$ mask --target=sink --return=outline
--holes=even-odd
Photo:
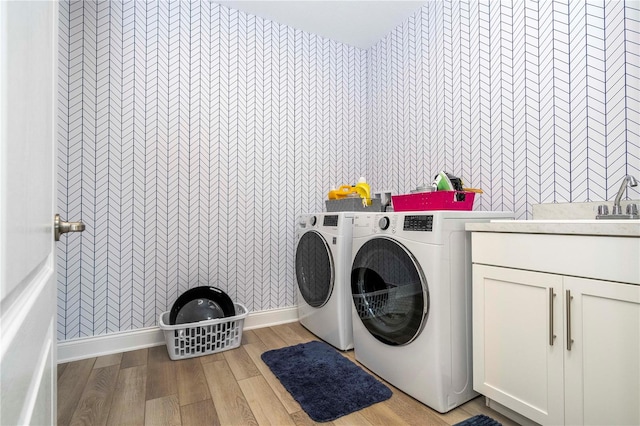
[[[535,220],[590,220],[601,219],[596,216],[606,213],[608,217],[604,221],[630,220],[625,218],[619,218],[612,214],[608,209],[613,207],[609,203],[608,208],[603,208],[603,203],[608,203],[605,201],[590,201],[588,202],[554,203],[532,204],[531,217]],[[621,213],[625,213],[628,208],[632,214],[636,209],[633,207],[628,207],[633,204],[640,206],[640,199],[634,199],[632,200],[623,200],[620,207]]]

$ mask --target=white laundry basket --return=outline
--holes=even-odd
[[[160,316],[159,327],[163,330],[167,348],[170,359],[175,360],[190,358],[219,352],[239,347],[241,343],[244,320],[248,314],[247,308],[242,304],[234,303],[236,316],[176,325],[169,325],[170,312],[165,312]]]

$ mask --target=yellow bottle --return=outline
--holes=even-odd
[[[355,187],[363,189],[365,193],[363,198],[371,198],[371,192],[370,187],[366,181],[365,177],[360,177],[358,181],[355,186]]]
[[[367,205],[371,205],[371,190],[369,184],[367,183],[365,178],[361,176],[355,186],[356,190],[360,190],[357,192],[359,193],[361,197],[365,199]]]

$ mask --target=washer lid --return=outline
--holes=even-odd
[[[400,243],[385,237],[377,237],[366,242],[357,252],[352,266],[351,286],[354,305],[360,319],[370,333],[378,340],[389,345],[404,345],[414,340],[424,327],[428,316],[429,302],[428,289],[424,275],[414,256]]]
[[[307,304],[313,307],[318,308],[324,305],[329,299],[332,293],[334,282],[334,265],[330,248],[325,239],[317,231],[310,231],[303,234],[298,243],[296,250],[295,266],[296,268],[296,280],[301,294]]]

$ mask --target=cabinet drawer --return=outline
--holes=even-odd
[[[640,239],[632,237],[532,234],[472,232],[472,263],[482,264],[553,273],[572,276],[605,280],[640,285]]]

